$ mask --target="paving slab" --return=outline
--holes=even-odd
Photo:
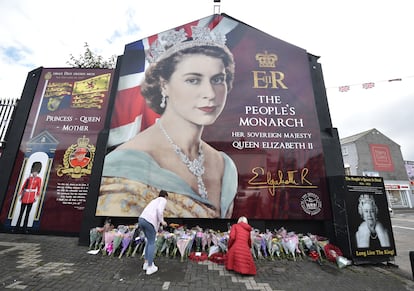
[[[173,290],[182,291],[213,290],[222,291],[261,290],[267,291],[284,290],[376,290],[414,290],[414,282],[407,273],[390,264],[348,266],[341,269],[336,264],[326,261],[321,265],[309,259],[288,260],[284,259],[274,261],[263,259],[256,260],[257,276],[244,276],[225,270],[224,266],[210,261],[197,262],[186,259],[182,262],[179,257],[169,258],[164,256],[155,258],[159,271],[148,277],[142,269],[143,260],[139,256],[118,258],[100,254],[92,255],[87,253],[88,247],[79,245],[77,237],[25,234],[0,233],[0,290],[74,290],[78,291],[111,290]]]

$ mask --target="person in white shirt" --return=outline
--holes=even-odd
[[[168,225],[164,219],[164,211],[166,206],[168,194],[165,190],[161,190],[158,197],[152,200],[144,209],[138,219],[139,226],[143,231],[147,240],[145,245],[143,270],[145,270],[147,275],[150,275],[157,272],[158,268],[153,262],[155,250],[155,245],[156,233],[158,230],[161,223],[164,226]]]

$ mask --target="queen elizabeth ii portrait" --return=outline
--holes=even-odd
[[[237,190],[238,175],[235,164],[227,154],[214,148],[202,139],[203,130],[207,126],[213,125],[222,112],[227,100],[227,96],[233,85],[235,64],[232,53],[225,44],[225,38],[217,32],[212,32],[209,28],[193,26],[190,38],[184,29],[168,31],[159,37],[145,54],[149,65],[145,72],[145,78],[141,86],[141,92],[150,108],[160,116],[155,123],[115,149],[106,156],[102,176],[100,192],[96,214],[104,216],[129,216],[137,217],[148,202],[154,198],[161,188],[169,192],[169,202],[165,211],[165,217],[202,218],[230,218],[233,210],[233,203]]]

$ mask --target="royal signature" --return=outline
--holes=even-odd
[[[267,188],[270,194],[274,196],[277,188],[317,188],[317,186],[313,185],[311,181],[309,181],[307,177],[309,173],[309,168],[304,168],[297,170],[286,170],[288,171],[277,170],[275,177],[271,171],[265,171],[265,169],[261,167],[256,167],[252,169],[253,177],[248,181],[249,187],[248,185],[248,189],[262,189]]]

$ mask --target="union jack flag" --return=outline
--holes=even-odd
[[[367,83],[363,83],[362,86],[363,89],[370,89],[374,87],[375,85],[375,83],[371,82]]]
[[[350,90],[350,86],[340,86],[339,89],[340,92],[346,92]]]
[[[120,74],[111,121],[110,132],[108,142],[108,147],[116,146],[129,140],[138,133],[154,123],[159,116],[147,105],[145,100],[140,91],[140,85],[144,78],[145,71],[148,66],[148,63],[145,57],[145,51],[149,49],[152,43],[157,40],[158,34],[149,37],[126,45],[124,51],[120,64],[116,64],[120,67]],[[238,22],[230,18],[215,14],[213,15],[175,28],[176,31],[182,28],[186,31],[187,35],[191,36],[191,26],[205,27],[209,27],[212,32],[216,30],[225,35],[233,30],[237,26]]]

